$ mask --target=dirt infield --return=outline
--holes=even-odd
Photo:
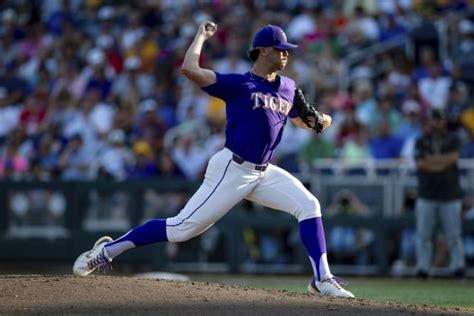
[[[13,275],[0,276],[0,314],[20,313],[49,314],[54,313],[77,314],[85,313],[116,314],[131,314],[176,315],[184,313],[195,315],[293,315],[364,315],[370,313],[378,315],[421,314],[463,314],[462,310],[426,306],[408,305],[372,301],[360,299],[340,299],[316,297],[300,293],[272,290],[266,290],[210,283],[141,279],[111,276],[94,276],[83,278],[67,276]]]

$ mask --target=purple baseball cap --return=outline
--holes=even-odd
[[[298,47],[297,45],[293,44],[287,42],[287,38],[282,28],[272,25],[268,25],[258,30],[256,33],[255,33],[252,46],[253,48],[264,47],[271,47],[279,49],[290,50]]]

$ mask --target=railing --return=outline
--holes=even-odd
[[[410,39],[408,35],[402,35],[394,38],[386,42],[378,43],[372,45],[366,48],[355,50],[351,52],[340,61],[340,69],[341,69],[339,77],[339,89],[342,91],[347,91],[351,83],[350,72],[351,67],[356,64],[384,53],[398,47],[404,47],[408,52],[410,43]],[[371,74],[375,76],[380,74]]]
[[[24,260],[71,263],[78,254],[89,248],[97,237],[106,234],[116,237],[151,218],[161,218],[174,215],[201,183],[157,179],[152,181],[114,182],[0,182],[0,262]],[[123,255],[117,262],[150,264],[153,268],[184,271],[197,271],[295,273],[310,272],[310,266],[304,250],[298,240],[298,226],[296,221],[283,212],[265,211],[254,205],[252,210],[245,202],[238,205],[211,229],[200,237],[179,245],[160,245],[138,248]],[[397,161],[374,162],[357,165],[332,160],[318,162],[300,174],[300,178],[320,200],[325,215],[326,209],[340,189],[350,189],[372,210],[369,216],[324,217],[330,260],[337,262],[331,240],[335,227],[342,227],[369,232],[372,236],[370,244],[359,252],[367,252],[369,260],[348,265],[344,260],[332,265],[334,272],[358,274],[389,274],[392,264],[389,249],[399,245],[392,238],[405,230],[414,228],[413,214],[404,212],[402,203],[406,190],[416,189],[415,176],[411,164]],[[462,160],[460,164],[462,185],[467,193],[474,193],[474,160]],[[276,257],[265,260],[263,252],[273,248],[265,246],[262,240],[270,240],[272,247],[279,246]],[[464,222],[465,235],[474,236],[474,220]],[[346,256],[358,256],[358,250]],[[253,256],[251,251],[260,252],[260,256]]]

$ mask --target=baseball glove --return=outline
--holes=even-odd
[[[322,113],[317,111],[316,110],[313,105],[309,104],[306,100],[302,90],[298,88],[295,90],[295,94],[293,104],[298,115],[307,126],[312,129],[318,134],[322,132],[323,128],[324,117]],[[309,117],[314,117],[315,121],[314,126]]]

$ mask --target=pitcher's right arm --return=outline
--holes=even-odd
[[[200,67],[199,60],[204,42],[215,34],[217,29],[217,25],[209,20],[201,24],[198,29],[194,39],[187,51],[184,58],[184,61],[181,68],[181,73],[200,87],[204,87],[216,83],[216,76],[214,71]]]

